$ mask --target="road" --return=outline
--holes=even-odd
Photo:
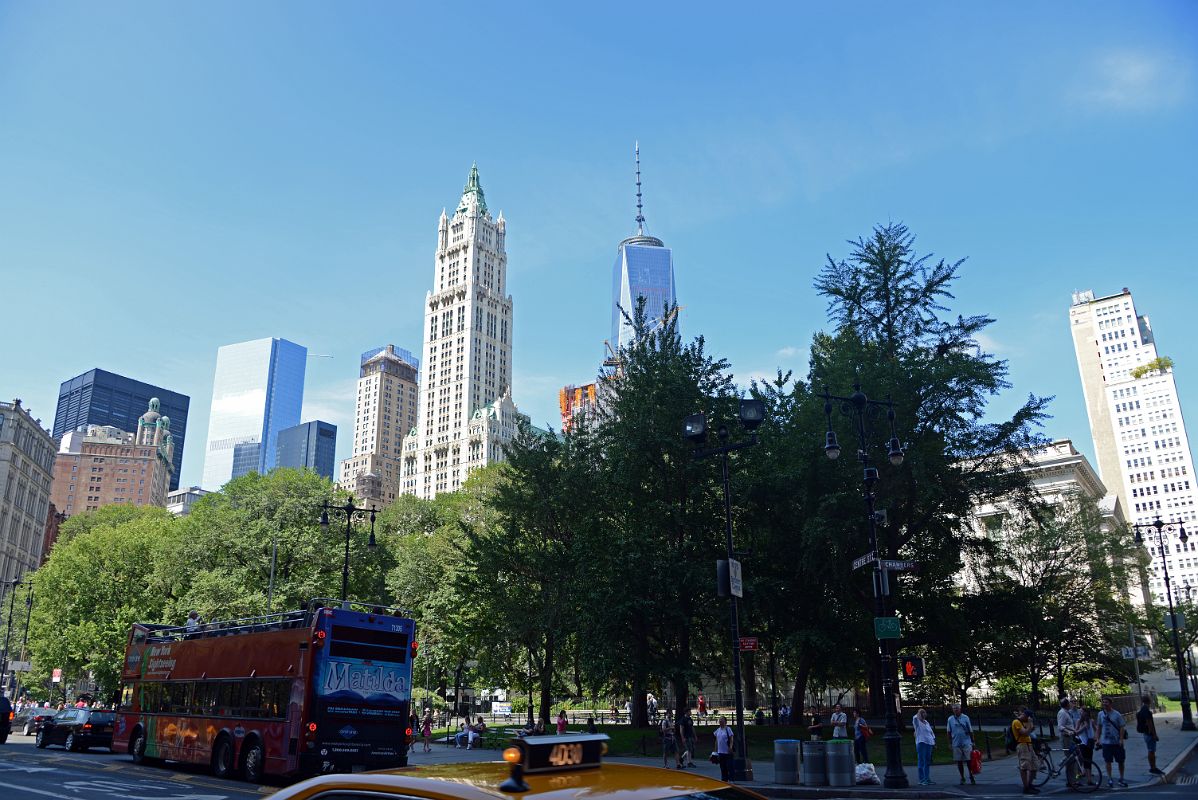
[[[0,746],[0,797],[15,800],[40,800],[44,798],[65,798],[72,800],[239,800],[245,798],[263,798],[278,788],[252,786],[238,782],[217,779],[199,768],[183,765],[156,767],[134,765],[127,755],[114,755],[103,749],[81,753],[71,753],[57,746],[39,750],[33,746],[33,737],[18,735],[9,737],[7,744]]]

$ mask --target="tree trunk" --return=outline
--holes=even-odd
[[[630,723],[633,728],[649,728],[645,679],[641,677],[636,677],[633,682],[632,690]]]
[[[746,713],[751,713],[751,710],[756,709],[758,705],[757,686],[755,667],[755,655],[749,655],[746,659],[742,652],[742,674],[744,698],[744,702]]]
[[[807,705],[805,701],[807,689],[811,668],[811,659],[805,655],[801,655],[799,661],[792,696],[792,718],[799,719]]]
[[[540,677],[540,701],[539,706],[540,718],[545,721],[547,733],[551,719],[552,705],[552,691],[554,671],[555,639],[551,632],[547,632],[545,638],[545,654]]]

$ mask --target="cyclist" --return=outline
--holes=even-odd
[[[1068,753],[1072,752],[1077,745],[1075,725],[1071,707],[1071,701],[1067,697],[1061,699],[1056,722],[1061,742],[1062,749],[1068,760]],[[1079,772],[1075,761],[1067,761],[1066,781],[1068,786],[1072,787],[1076,784]]]

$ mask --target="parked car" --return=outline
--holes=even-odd
[[[90,747],[111,747],[116,712],[83,708],[71,708],[58,712],[51,718],[44,721],[36,736],[35,747],[44,748],[52,744],[61,744],[68,750],[86,750]]]
[[[43,722],[52,717],[57,713],[55,709],[29,706],[15,715],[12,725],[14,731],[19,730],[25,736],[33,735],[40,729]]]

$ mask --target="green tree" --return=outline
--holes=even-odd
[[[143,507],[100,511],[71,518],[69,536],[55,547],[46,563],[32,576],[36,599],[30,617],[29,642],[33,665],[30,682],[48,684],[52,669],[61,668],[67,680],[74,682],[91,672],[102,694],[109,695],[116,690],[130,626],[134,621],[182,622],[171,610],[177,598],[174,577],[166,556],[182,537],[182,526],[164,509]]]

